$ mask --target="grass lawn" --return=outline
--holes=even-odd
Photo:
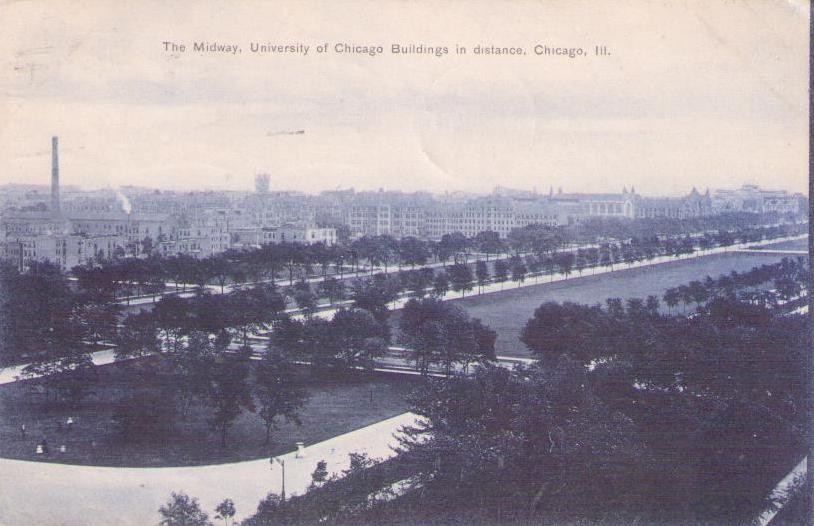
[[[615,272],[591,277],[589,270],[582,278],[553,283],[543,284],[543,277],[540,285],[478,296],[474,295],[453,301],[465,309],[471,316],[479,318],[498,333],[496,349],[498,355],[509,356],[529,356],[528,349],[518,340],[523,328],[539,305],[547,301],[562,302],[568,301],[584,304],[604,303],[608,297],[620,297],[624,299],[635,297],[644,298],[652,293],[660,299],[667,288],[687,283],[693,280],[702,280],[708,275],[715,277],[733,270],[740,272],[747,271],[756,266],[777,262],[782,259],[782,255],[739,253],[725,253]],[[391,326],[397,328],[400,312],[391,315]],[[663,311],[667,311],[666,305],[662,305]]]
[[[258,415],[243,412],[229,433],[227,448],[221,449],[218,435],[209,428],[207,420],[211,412],[207,407],[192,405],[186,419],[178,421],[171,433],[159,441],[138,441],[126,439],[118,433],[111,421],[115,403],[133,389],[134,377],[134,363],[100,366],[100,381],[96,387],[96,394],[87,398],[77,409],[46,402],[37,395],[31,395],[25,383],[18,382],[0,387],[0,457],[91,465],[144,467],[212,464],[254,459],[296,450],[295,442],[302,441],[309,445],[374,423],[404,412],[407,408],[404,396],[416,385],[414,377],[385,374],[336,380],[310,380],[303,375],[311,397],[301,415],[302,427],[283,422],[273,434],[271,447],[264,446],[265,428]],[[50,455],[35,455],[35,446],[42,438],[47,439]],[[70,432],[57,428],[71,415],[76,423]],[[26,423],[27,435],[23,440],[20,430],[20,423]],[[61,443],[67,446],[67,453],[57,452]]]

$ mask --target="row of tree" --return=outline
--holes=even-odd
[[[146,258],[124,257],[94,262],[71,269],[83,290],[110,298],[159,293],[172,281],[180,291],[191,285],[203,288],[208,284],[219,285],[223,291],[227,284],[239,286],[260,281],[273,281],[283,276],[291,287],[299,279],[317,275],[342,278],[345,272],[358,272],[363,261],[372,267],[383,267],[385,274],[391,266],[415,268],[427,264],[431,258],[438,262],[467,263],[473,252],[480,255],[516,254],[549,255],[562,248],[577,245],[603,244],[605,254],[589,251],[574,254],[576,267],[580,269],[602,260],[613,263],[663,255],[678,255],[691,252],[693,247],[704,249],[804,232],[804,227],[798,224],[735,226],[727,215],[686,223],[702,230],[677,229],[678,220],[668,220],[670,235],[660,234],[658,228],[645,228],[652,220],[629,220],[618,224],[611,220],[593,221],[567,227],[535,225],[514,229],[505,240],[494,231],[485,231],[469,238],[460,233],[446,234],[437,242],[408,237],[397,239],[388,235],[366,236],[343,245],[283,243],[245,250],[230,250],[218,255],[200,259],[187,255],[165,257],[153,254]]]
[[[698,308],[721,297],[732,298],[737,296],[744,300],[759,303],[765,306],[776,304],[778,299],[785,301],[798,297],[806,288],[808,276],[808,265],[803,258],[783,258],[779,263],[760,265],[746,272],[740,273],[733,271],[728,274],[721,274],[717,279],[707,275],[704,280],[693,280],[688,283],[667,289],[663,296],[665,304],[672,310],[681,302],[685,310],[687,305],[694,303]],[[761,287],[768,283],[772,284],[774,291]]]

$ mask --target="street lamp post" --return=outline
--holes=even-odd
[[[281,477],[282,482],[281,487],[281,502],[285,502],[286,497],[285,490],[285,461],[279,458],[271,458],[270,462],[272,466],[272,470],[275,461],[282,467]]]

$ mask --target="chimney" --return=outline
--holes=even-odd
[[[52,139],[52,157],[51,180],[51,209],[53,217],[58,217],[60,214],[59,178],[59,169],[58,146],[58,137],[54,136]]]

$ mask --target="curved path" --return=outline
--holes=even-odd
[[[153,468],[110,468],[0,459],[0,526],[26,525],[47,526],[110,525],[133,526],[157,525],[159,521],[158,508],[168,500],[172,491],[183,491],[191,496],[199,498],[202,508],[214,519],[214,508],[225,498],[231,498],[236,504],[238,521],[254,513],[258,503],[269,491],[280,493],[282,472],[278,463],[271,469],[269,459],[208,466]],[[307,447],[304,458],[297,458],[294,452],[276,457],[285,461],[285,486],[287,495],[304,492],[318,461],[325,460],[330,473],[338,473],[349,466],[348,452],[365,452],[372,458],[384,459],[393,456],[397,441],[394,435],[401,427],[415,424],[417,415],[405,413],[372,425]]]

